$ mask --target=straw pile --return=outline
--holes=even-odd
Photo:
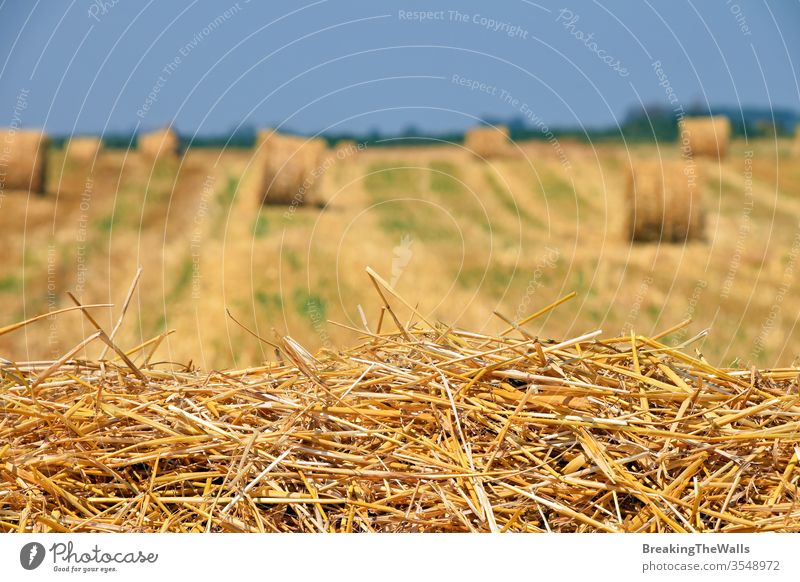
[[[101,138],[91,137],[75,137],[70,139],[66,147],[66,159],[77,165],[83,166],[96,162],[102,150],[103,144]]]
[[[175,131],[168,127],[148,133],[139,135],[138,140],[138,150],[143,158],[150,161],[167,160],[177,158],[180,154],[180,141],[179,137]]]
[[[702,117],[684,118],[679,123],[679,133],[682,146],[682,151],[685,157],[708,157],[720,159],[725,157],[729,148],[731,139],[731,122],[726,116],[713,116],[711,117]]]
[[[0,129],[0,191],[9,190],[24,190],[36,193],[44,193],[46,186],[47,152],[50,144],[49,139],[45,133],[34,130]]]
[[[257,138],[257,151],[263,171],[260,191],[261,203],[272,205],[301,205],[318,203],[321,178],[327,165],[325,155],[328,146],[323,138],[309,139],[304,137],[284,135],[272,130],[261,130]]]
[[[112,361],[81,361],[68,354],[58,362],[34,362],[2,365],[0,425],[0,530],[24,532],[203,532],[486,532],[800,532],[800,468],[800,401],[797,368],[767,371],[721,369],[665,345],[660,336],[599,339],[600,331],[560,342],[531,337],[516,323],[501,335],[491,336],[425,323],[404,326],[387,302],[379,323],[360,345],[341,353],[312,356],[287,336],[279,343],[283,363],[236,371],[203,373],[190,369],[171,371],[148,362],[160,338],[124,353],[101,329],[74,351],[99,338],[121,355]],[[563,299],[526,319],[546,313]]]
[[[512,148],[509,140],[510,136],[508,128],[501,125],[495,126],[484,126],[471,128],[465,133],[464,142],[464,147],[475,156],[482,159],[489,159],[509,156],[512,152]]]
[[[628,211],[626,225],[626,230],[629,240],[641,242],[655,241],[666,242],[683,242],[691,240],[704,240],[705,214],[697,166],[690,162],[659,160],[639,161],[632,167],[628,177],[626,192]]]

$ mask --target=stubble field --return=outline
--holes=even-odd
[[[266,339],[288,335],[312,351],[338,349],[354,343],[365,323],[375,330],[381,302],[364,270],[370,266],[426,317],[476,331],[495,332],[574,291],[574,299],[524,327],[534,336],[564,338],[601,328],[605,335],[637,333],[653,335],[692,319],[665,339],[673,345],[687,343],[717,365],[789,366],[800,351],[800,301],[793,291],[800,251],[800,168],[791,156],[789,142],[735,142],[724,162],[698,161],[708,216],[707,241],[682,244],[630,244],[623,228],[628,210],[625,195],[627,169],[639,159],[677,159],[676,145],[645,146],[616,143],[521,143],[512,157],[482,161],[456,145],[373,147],[331,152],[317,178],[325,208],[258,205],[260,168],[251,150],[190,150],[179,160],[147,163],[134,152],[107,150],[96,160],[88,182],[84,168],[69,165],[60,151],[50,152],[48,194],[6,191],[0,206],[0,323],[7,324],[71,305],[68,290],[86,304],[115,304],[94,310],[101,325],[112,330],[139,265],[144,271],[116,339],[128,349],[170,330],[151,360],[212,369],[249,366],[276,357],[267,343],[258,340],[234,320]],[[56,360],[93,331],[78,313],[67,313],[0,337],[0,355],[10,360]]]

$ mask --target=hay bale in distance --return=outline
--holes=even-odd
[[[678,161],[650,160],[636,163],[629,174],[626,194],[628,206],[627,231],[630,240],[637,242],[657,241],[662,242],[681,242],[704,239],[705,215],[697,166],[690,162]]]
[[[324,161],[328,143],[322,138],[308,139],[304,137],[286,135],[270,130],[262,130],[257,137],[257,145],[260,162],[263,172],[259,196],[262,204],[271,205],[304,205],[321,202],[318,199],[319,185],[325,169]]]
[[[712,117],[689,117],[682,119],[679,123],[679,140],[684,157],[708,157],[722,159],[727,155],[731,140],[731,122],[726,116],[714,116]]]
[[[47,157],[50,141],[46,133],[36,130],[0,129],[0,191],[11,190],[24,190],[36,193],[44,193],[46,186]]]
[[[92,163],[96,161],[102,151],[103,145],[101,138],[85,136],[87,137],[74,137],[70,139],[66,146],[65,151],[66,159],[74,163],[83,165]]]
[[[471,128],[465,133],[464,140],[464,145],[474,156],[484,159],[489,159],[509,156],[512,152],[510,140],[510,133],[507,127],[499,125],[497,126],[484,126]]]
[[[138,149],[141,155],[146,159],[154,161],[177,158],[180,154],[180,141],[179,137],[175,131],[168,127],[148,133],[139,135],[138,140]]]

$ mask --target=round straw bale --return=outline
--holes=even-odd
[[[0,130],[0,191],[11,190],[24,190],[37,193],[44,193],[46,185],[47,154],[50,142],[46,134],[37,130],[22,130],[10,128]]]
[[[630,240],[635,241],[683,242],[689,240],[702,240],[704,236],[705,210],[704,210],[697,165],[689,161],[676,161],[652,160],[637,163],[631,169],[628,179],[626,194],[628,204],[627,231]]]
[[[323,138],[308,139],[304,137],[283,135],[271,130],[260,131],[257,140],[258,153],[263,171],[260,194],[262,203],[272,205],[304,205],[318,202],[319,185],[327,165],[324,163],[327,144]]]
[[[495,126],[484,126],[471,128],[465,134],[464,141],[464,145],[474,156],[484,159],[488,159],[502,157],[506,157],[512,154],[512,148],[509,140],[510,136],[508,128],[501,125]]]
[[[96,161],[103,148],[102,139],[94,137],[72,137],[69,141],[66,147],[66,157],[70,162],[82,164],[90,164]]]
[[[727,155],[731,139],[731,122],[726,116],[714,116],[712,117],[689,117],[682,119],[679,123],[679,139],[684,157],[708,157],[722,159]]]
[[[261,147],[272,135],[276,133],[276,129],[268,128],[257,130],[255,144],[255,148],[257,152],[261,153]]]
[[[145,158],[154,161],[164,159],[170,159],[178,157],[180,153],[180,141],[179,137],[175,131],[168,127],[148,133],[139,135],[138,140],[138,149],[141,155]]]

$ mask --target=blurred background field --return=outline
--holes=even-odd
[[[507,326],[493,311],[516,321],[574,290],[578,296],[567,305],[525,327],[531,334],[560,338],[602,328],[607,335],[632,332],[653,335],[691,317],[693,322],[668,338],[676,345],[709,328],[710,334],[692,343],[708,359],[723,365],[789,366],[800,352],[800,302],[794,288],[800,218],[800,169],[789,138],[734,141],[724,161],[698,160],[707,212],[706,240],[680,244],[631,244],[625,232],[625,181],[631,164],[640,159],[678,159],[676,144],[589,143],[563,139],[558,149],[544,141],[516,141],[513,154],[484,161],[457,144],[421,143],[330,149],[317,185],[324,206],[261,206],[258,201],[261,168],[250,149],[191,149],[182,157],[153,161],[132,150],[106,150],[86,166],[74,165],[59,148],[48,152],[48,192],[42,196],[20,191],[5,191],[0,212],[0,325],[14,322],[72,304],[66,294],[70,290],[84,303],[115,303],[115,309],[97,309],[98,322],[111,330],[138,266],[144,271],[118,340],[129,348],[171,329],[153,360],[193,364],[206,369],[254,365],[276,355],[227,317],[226,311],[266,339],[287,334],[312,350],[338,349],[353,343],[363,326],[360,308],[374,327],[381,305],[363,270],[369,265],[426,315],[466,329],[496,331]],[[90,333],[85,320],[73,312],[0,338],[0,356],[14,360],[56,359]]]

